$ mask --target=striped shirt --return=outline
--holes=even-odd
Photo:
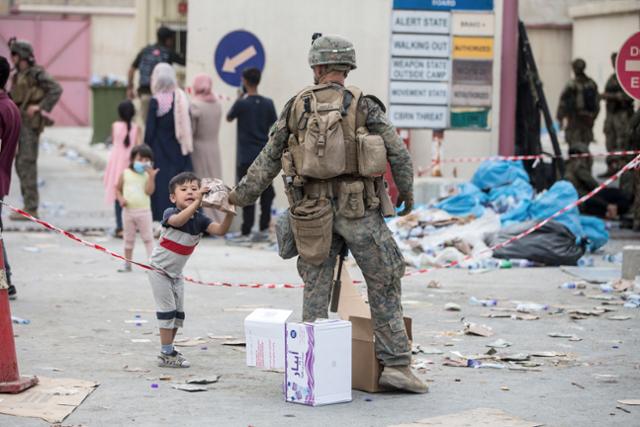
[[[179,277],[182,273],[184,267],[190,256],[199,242],[202,235],[206,231],[212,220],[198,211],[182,226],[178,228],[169,225],[168,221],[171,216],[180,212],[179,208],[173,207],[165,210],[162,223],[163,228],[160,236],[159,245],[155,247],[152,253],[150,262],[152,266],[162,269],[172,277]]]

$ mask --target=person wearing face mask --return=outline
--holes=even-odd
[[[153,248],[153,234],[151,204],[150,196],[155,192],[155,179],[159,169],[153,169],[153,152],[148,145],[143,144],[134,147],[131,151],[130,160],[130,166],[121,174],[116,187],[117,199],[123,210],[123,232],[125,256],[128,260],[132,259],[136,233],[139,232],[145,246],[149,258]],[[131,272],[131,263],[126,260],[124,265],[118,272]]]

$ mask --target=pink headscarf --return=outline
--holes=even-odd
[[[204,74],[199,74],[195,76],[193,84],[194,94],[196,98],[206,102],[215,102],[216,98],[212,91],[212,79],[208,75]]]

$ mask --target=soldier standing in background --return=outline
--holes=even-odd
[[[604,126],[604,131],[606,139],[606,147],[607,151],[619,151],[628,149],[629,127],[629,120],[633,113],[633,99],[626,94],[622,88],[616,75],[615,70],[617,53],[612,53],[611,58],[612,64],[614,71],[607,81],[605,87],[604,92],[601,96],[606,102],[606,116]],[[607,171],[598,177],[602,178],[611,176],[618,171],[621,166],[627,163],[624,157],[618,156],[608,156],[606,160],[607,166]]]
[[[37,181],[37,165],[39,142],[39,137],[45,126],[53,124],[52,120],[42,113],[50,112],[58,101],[62,93],[62,88],[42,67],[36,64],[32,47],[30,43],[13,38],[8,42],[16,72],[13,76],[10,96],[21,111],[22,124],[16,160],[16,171],[19,177],[24,206],[24,210],[34,217],[38,216],[39,199]],[[12,213],[9,217],[13,220],[26,220],[28,219],[16,213]]]
[[[579,58],[572,61],[572,67],[574,74],[574,78],[569,81],[562,92],[557,112],[557,119],[560,125],[561,129],[565,129],[565,139],[570,147],[575,143],[583,143],[588,144],[594,140],[593,135],[593,124],[599,112],[598,92],[597,85],[592,79],[585,74],[586,62]]]
[[[336,258],[346,248],[351,251],[366,280],[375,337],[376,356],[384,367],[379,382],[380,386],[417,393],[427,393],[428,386],[415,376],[410,368],[411,352],[401,304],[401,279],[405,270],[405,264],[391,233],[384,221],[382,207],[386,205],[385,214],[393,214],[393,208],[384,203],[389,201],[382,176],[388,160],[399,191],[398,203],[405,206],[400,215],[410,214],[413,204],[413,170],[410,155],[385,114],[385,107],[375,96],[365,95],[356,87],[345,87],[344,82],[349,72],[356,68],[355,51],[352,43],[338,36],[321,36],[316,33],[309,55],[315,85],[303,89],[286,104],[279,119],[271,128],[268,142],[229,197],[230,202],[242,207],[252,204],[282,169],[290,205],[289,215],[284,217],[291,229],[293,237],[283,232],[288,244],[293,238],[298,254],[298,271],[304,282],[303,321],[311,321],[328,317],[328,306]]]

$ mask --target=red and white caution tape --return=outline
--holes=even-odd
[[[20,209],[14,207],[4,202],[1,203],[11,210],[44,227],[45,228],[63,235],[70,239],[87,247],[100,251],[120,260],[128,262],[147,271],[154,271],[165,274],[162,270],[147,264],[129,260],[122,255],[110,250],[102,245],[87,241],[70,232],[55,226],[43,220],[34,217],[28,213]],[[285,283],[268,283],[264,284],[258,283],[233,283],[218,281],[209,282],[200,280],[187,276],[183,276],[183,279],[188,282],[200,285],[209,286],[227,287],[244,288],[291,289],[304,287],[305,285]]]
[[[419,176],[423,176],[439,164],[443,164],[448,163],[452,164],[469,163],[476,163],[486,161],[516,161],[535,160],[542,159],[546,157],[553,158],[553,156],[542,154],[536,155],[497,156],[457,157],[447,159],[443,159],[438,162],[433,162],[431,166],[426,168],[421,168],[417,171]],[[626,150],[622,151],[617,151],[593,154],[589,153],[580,153],[568,155],[568,158],[584,158],[591,157],[593,158],[623,156],[635,156],[640,154],[640,150]]]
[[[636,167],[640,161],[639,155],[589,193],[568,205],[529,229],[505,241],[483,250],[477,253],[468,255],[461,260],[451,262],[442,266],[416,270],[405,274],[405,277],[424,274],[437,270],[454,267],[479,255],[491,252],[508,245],[530,234],[539,229],[550,221],[585,202],[617,179],[625,172]],[[11,210],[42,226],[47,229],[58,233],[87,247],[100,251],[120,260],[132,263],[138,267],[148,271],[155,271],[165,274],[162,270],[147,264],[129,260],[122,255],[108,249],[101,245],[87,241],[70,232],[55,226],[43,220],[34,217],[22,210],[5,203],[0,202]],[[303,284],[281,283],[234,283],[218,281],[202,281],[185,275],[183,279],[188,282],[200,285],[222,287],[244,288],[259,289],[295,289],[304,288]],[[353,283],[360,283],[358,280]]]
[[[477,253],[468,255],[459,261],[454,261],[441,266],[425,269],[416,270],[405,274],[405,276],[412,276],[427,273],[431,271],[436,270],[453,267],[470,260],[480,255],[495,251],[523,238],[539,229],[552,220],[574,208],[580,205],[598,193],[604,188],[618,179],[625,172],[637,167],[640,161],[640,154],[621,169],[593,190],[538,223],[534,226],[507,240],[487,248]]]

